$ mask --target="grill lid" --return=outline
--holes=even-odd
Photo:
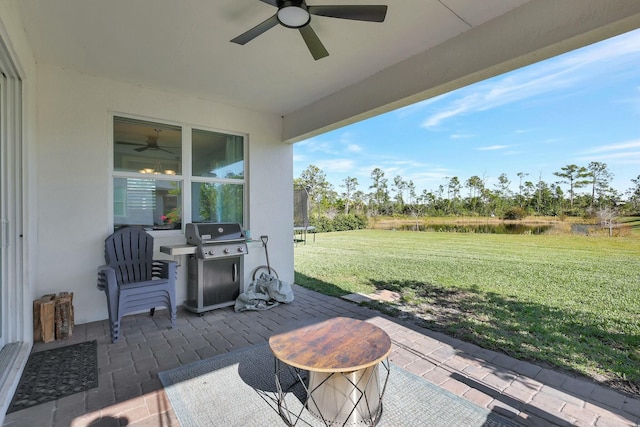
[[[203,245],[221,243],[236,242],[245,240],[245,236],[242,227],[239,223],[187,223],[185,232],[187,243],[200,246]]]

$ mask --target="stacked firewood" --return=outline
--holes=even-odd
[[[57,295],[51,293],[33,301],[33,313],[34,341],[50,342],[56,340],[69,339],[72,335],[74,322],[73,301],[73,293],[65,292],[61,292]]]

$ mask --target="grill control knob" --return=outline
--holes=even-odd
[[[238,247],[238,249],[237,249],[239,253],[243,253],[244,251],[243,247]]]
[[[208,254],[211,255],[215,255],[215,250],[211,249],[212,250],[209,250]]]
[[[224,251],[225,254],[229,254],[230,252],[229,248],[225,248]]]

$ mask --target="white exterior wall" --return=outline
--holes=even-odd
[[[105,294],[96,288],[97,267],[104,263],[103,242],[109,233],[113,209],[111,203],[112,179],[110,174],[113,132],[110,118],[113,113],[128,114],[239,133],[248,134],[248,154],[244,156],[248,167],[247,190],[250,196],[247,226],[255,237],[269,235],[269,259],[283,281],[293,282],[293,255],[292,232],[293,215],[292,186],[292,146],[281,141],[281,117],[236,108],[209,101],[117,82],[49,65],[38,65],[37,122],[39,145],[37,153],[38,169],[37,196],[37,259],[34,281],[37,295],[65,291],[74,293],[75,322],[79,324],[107,318]],[[260,243],[252,243],[244,260],[245,284],[249,284],[252,268],[265,263],[264,251]],[[177,301],[180,306],[186,298],[186,256],[174,257],[181,263],[177,288]],[[184,243],[184,236],[163,237],[156,235],[154,246]],[[156,258],[173,258],[158,252]]]

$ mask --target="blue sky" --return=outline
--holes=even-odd
[[[499,174],[506,173],[511,183],[512,190],[517,191],[520,171],[529,175],[523,179],[536,183],[540,177],[549,184],[560,180],[552,174],[570,163],[585,167],[592,161],[605,162],[614,176],[611,186],[622,193],[632,186],[631,179],[640,176],[640,29],[608,40],[400,109],[294,144],[294,178],[298,177],[311,163],[320,168],[339,194],[345,190],[340,186],[347,176],[357,178],[359,191],[369,192],[373,168],[382,168],[390,186],[397,175],[414,183],[419,195],[423,189],[435,190],[450,177],[457,176],[462,184],[473,174],[485,179],[487,188],[495,189]]]

